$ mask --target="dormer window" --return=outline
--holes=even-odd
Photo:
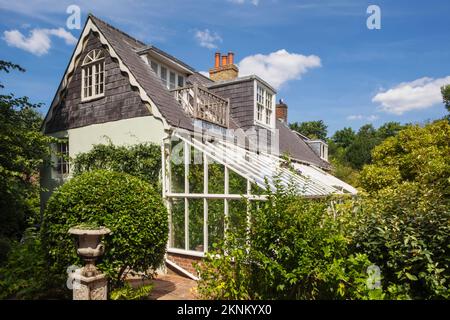
[[[87,54],[83,61],[82,66],[82,100],[88,100],[104,96],[105,86],[105,58],[104,51],[100,49],[94,49]]]
[[[185,76],[179,73],[160,63],[150,59],[149,63],[151,68],[154,72],[161,80],[163,84],[167,89],[172,90],[181,87],[185,86]]]
[[[273,93],[263,86],[258,83],[256,85],[256,123],[266,126],[273,127],[274,121],[273,117],[274,115],[273,111],[274,107],[274,97]]]

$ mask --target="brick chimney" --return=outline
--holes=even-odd
[[[288,108],[287,104],[284,103],[283,99],[280,99],[278,104],[276,106],[276,119],[277,119],[287,124],[287,120]]]
[[[234,52],[228,52],[228,55],[222,55],[222,57],[220,52],[215,52],[215,63],[214,68],[209,70],[210,77],[213,81],[217,81],[230,80],[237,78],[238,76],[239,69],[234,63]]]

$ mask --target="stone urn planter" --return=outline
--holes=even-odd
[[[85,263],[85,265],[74,278],[78,285],[73,289],[73,300],[105,300],[107,295],[107,282],[104,275],[99,272],[95,265],[96,260],[103,255],[105,249],[104,245],[100,242],[102,236],[111,233],[109,229],[102,227],[90,229],[79,226],[68,229],[68,233],[72,235],[76,236],[77,255],[82,258]]]

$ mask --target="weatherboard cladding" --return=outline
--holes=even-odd
[[[155,104],[162,115],[170,125],[176,126],[184,129],[193,130],[192,119],[185,114],[181,107],[170,92],[165,88],[160,80],[150,67],[139,56],[136,51],[145,48],[145,44],[141,43],[99,19],[91,15],[92,20],[116,52],[122,61],[128,68],[140,85]]]
[[[63,94],[64,96],[60,103],[54,110],[52,117],[46,124],[45,133],[48,133],[96,124],[125,119],[150,115],[150,112],[141,100],[138,93],[132,88],[126,75],[121,73],[118,62],[113,60],[97,37],[92,32],[88,37],[85,48],[80,56],[79,61],[71,78]],[[105,51],[105,93],[104,97],[85,102],[81,102],[81,64],[87,53],[94,49],[98,49],[102,47]]]
[[[247,81],[236,83],[224,83],[223,85],[208,89],[212,92],[224,98],[229,98],[231,107],[230,110],[230,115],[238,126],[245,130],[253,126],[254,120],[254,85],[253,80],[250,79]]]

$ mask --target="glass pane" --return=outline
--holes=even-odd
[[[172,209],[171,212],[172,225],[171,228],[171,238],[170,247],[174,248],[185,249],[185,210],[184,199],[170,199]]]
[[[229,174],[229,194],[235,194],[242,195],[247,193],[247,180],[243,177],[231,170],[228,170]]]
[[[254,195],[262,195],[267,194],[266,190],[260,187],[257,184],[253,183],[251,185],[251,194]]]
[[[242,240],[245,241],[245,236],[247,228],[247,202],[244,198],[240,200],[229,200],[229,210],[227,222],[227,228],[232,232],[236,234],[242,234]]]
[[[160,71],[161,69],[161,74],[160,76],[164,85],[167,85],[167,70],[166,68],[161,66]]]
[[[190,160],[191,159],[189,166],[189,189],[190,193],[204,193],[204,187],[203,189],[204,184],[203,182],[204,176],[203,153],[192,147],[191,148]]]
[[[204,203],[204,199],[189,199],[189,250],[204,252],[203,251],[204,244],[203,239]]]
[[[171,172],[171,192],[176,193],[184,193],[185,189],[184,182],[185,173],[184,166],[184,153],[183,149],[184,143],[180,140],[174,140],[171,144],[170,164]]]
[[[178,87],[183,87],[184,85],[184,77],[179,75],[178,76]]]
[[[169,88],[171,89],[175,89],[176,85],[176,74],[174,72],[170,72],[169,83]]]
[[[213,161],[213,159],[209,158],[208,159],[208,193],[213,194],[224,194],[225,191],[224,186],[225,182],[224,167],[223,165]]]
[[[224,234],[224,200],[208,200],[208,250],[214,250],[213,244],[223,240]]]
[[[156,73],[154,74],[158,74],[158,64],[156,62],[152,61],[151,62],[151,66],[152,70]]]

